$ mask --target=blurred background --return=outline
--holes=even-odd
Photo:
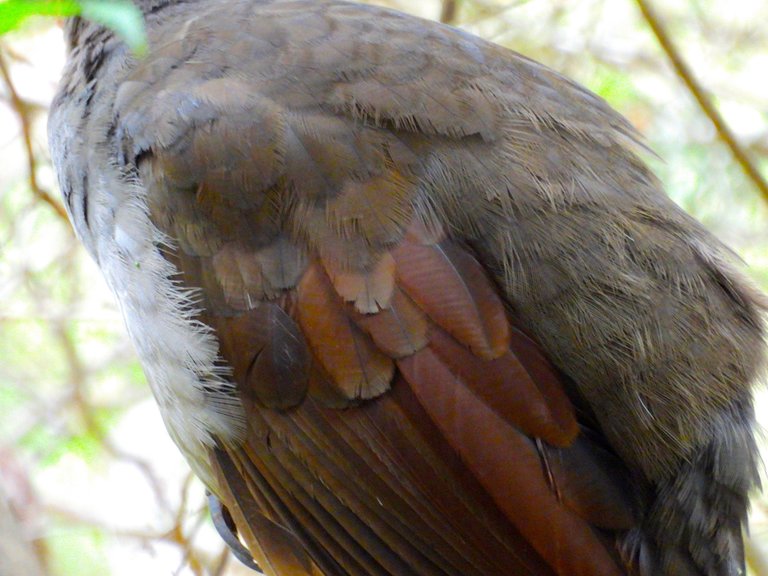
[[[46,114],[65,57],[60,26],[51,20],[35,20],[0,40],[0,559],[15,557],[25,576],[50,575],[228,575],[251,574],[229,557],[209,521],[202,486],[192,476],[166,434],[140,368],[127,341],[121,319],[95,267],[78,246],[61,207],[47,151]],[[768,25],[768,3],[763,0],[656,0],[652,12],[644,0],[393,0],[372,2],[453,24],[523,53],[579,81],[609,101],[642,132],[657,155],[646,158],[665,183],[671,196],[737,251],[764,288],[768,290]],[[751,525],[749,559],[752,576],[768,576],[768,498],[755,495]],[[761,420],[768,425],[768,396],[762,390],[757,401]],[[10,568],[0,561],[0,576],[11,576]]]

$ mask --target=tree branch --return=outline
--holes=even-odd
[[[26,537],[16,520],[5,498],[4,493],[0,492],[0,563],[3,576],[43,576],[44,571],[31,543]]]
[[[765,201],[768,202],[768,183],[759,170],[715,106],[703,87],[682,55],[675,45],[652,5],[650,0],[635,0],[645,19],[674,68],[696,100],[701,109],[714,125],[720,139],[726,144],[746,175],[750,179],[760,192]]]
[[[68,218],[63,206],[38,184],[36,173],[37,163],[32,141],[31,119],[28,111],[28,107],[16,90],[1,49],[0,50],[0,75],[3,79],[7,87],[12,107],[18,116],[21,127],[22,137],[27,157],[29,186],[34,195],[52,208],[56,214],[66,222],[68,222]]]

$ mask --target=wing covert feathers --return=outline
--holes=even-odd
[[[582,440],[562,375],[539,353],[535,343],[509,323],[507,312],[486,272],[468,250],[448,240],[411,232],[368,273],[339,272],[320,260],[309,260],[294,289],[278,300],[265,301],[247,312],[215,319],[223,357],[232,366],[251,420],[248,447],[232,455],[251,492],[270,492],[258,498],[271,502],[268,517],[305,545],[309,556],[326,575],[551,574],[584,576],[621,574],[599,529],[624,530],[633,525],[630,499],[610,473],[625,474],[619,464],[592,452],[600,449]]]
[[[264,406],[279,409],[287,409],[301,402],[307,391],[309,379],[309,355],[305,338],[296,322],[278,305],[271,303],[264,304],[239,316],[219,318],[218,331],[222,355],[230,360],[234,378],[238,382],[240,392],[254,397]]]
[[[374,397],[388,389],[394,370],[393,362],[383,353],[376,348],[371,338],[352,322],[343,305],[343,298],[333,288],[326,273],[319,266],[310,266],[298,286],[298,318],[314,355],[343,395],[351,401],[355,401]]]

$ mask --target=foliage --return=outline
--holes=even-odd
[[[146,37],[141,13],[130,0],[4,0],[0,5],[0,35],[20,28],[25,20],[33,16],[64,17],[79,16],[107,26],[116,31],[136,53],[140,54],[146,50]]]

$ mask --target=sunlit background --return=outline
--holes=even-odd
[[[6,547],[29,567],[26,574],[73,575],[229,575],[250,573],[228,557],[207,516],[203,491],[167,437],[113,303],[95,267],[81,251],[62,213],[46,146],[45,117],[64,59],[61,30],[49,21],[37,21],[0,42],[0,372],[0,501],[9,504],[15,526],[0,503],[0,560]],[[752,275],[768,290],[768,201],[745,172],[672,66],[634,0],[461,0],[456,2],[431,0],[377,2],[430,18],[442,18],[530,56],[578,80],[608,100],[642,131],[659,157],[647,157],[675,200],[733,247],[749,265]],[[658,16],[704,90],[703,97],[717,108],[756,171],[768,176],[768,2],[763,0],[656,0]],[[759,495],[754,501],[749,558],[753,575],[768,575],[768,568],[760,567],[768,553],[768,506]],[[768,423],[768,406],[762,393],[758,401],[762,420]],[[8,568],[0,563],[0,576],[9,576]]]

